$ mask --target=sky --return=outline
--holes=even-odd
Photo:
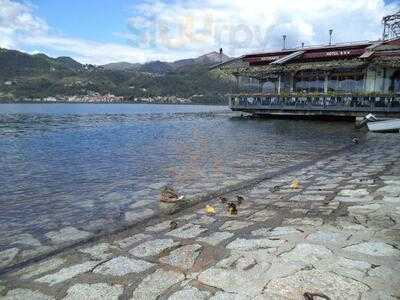
[[[282,35],[287,35],[287,47],[298,47],[303,43],[307,45],[317,45],[327,43],[329,39],[329,29],[333,29],[333,43],[354,41],[373,40],[381,38],[383,28],[381,22],[383,16],[400,11],[400,0],[197,0],[4,0],[0,0],[0,47],[19,50],[31,53],[45,53],[51,57],[69,56],[80,62],[99,65],[114,62],[124,61],[134,63],[141,63],[155,60],[170,61],[199,56],[222,48],[227,55],[231,56],[282,48]]]

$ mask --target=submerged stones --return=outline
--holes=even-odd
[[[167,221],[162,222],[152,226],[148,226],[146,229],[146,231],[155,232],[160,232],[168,229],[169,228],[170,228],[171,221],[167,220]]]
[[[3,284],[2,280],[1,282],[0,280],[0,296],[4,295],[3,294],[3,292],[6,288]]]
[[[86,262],[68,267],[62,269],[56,273],[51,274],[41,277],[38,279],[36,279],[37,282],[46,283],[52,286],[73,278],[78,275],[89,271],[93,268],[98,264],[98,262],[90,261],[86,261]]]
[[[26,233],[18,235],[14,238],[12,244],[18,244],[30,246],[35,247],[39,247],[41,246],[41,242],[32,235],[27,233]]]
[[[53,271],[60,267],[65,263],[64,259],[58,258],[57,257],[46,261],[42,262],[37,265],[33,265],[21,271],[22,275],[21,278],[25,280],[48,272]]]
[[[154,211],[151,209],[140,209],[142,210],[137,210],[129,211],[125,213],[125,220],[128,222],[133,222],[142,220],[150,217],[154,215]]]
[[[380,194],[385,196],[398,197],[400,196],[400,180],[398,180],[394,183],[395,182],[390,182],[390,184],[383,186],[385,187],[379,188],[376,192],[376,194]]]
[[[92,235],[88,232],[79,230],[73,227],[66,227],[56,231],[48,232],[45,236],[50,239],[53,243],[58,244],[68,242],[72,242],[85,239],[90,237]]]
[[[151,237],[151,235],[139,233],[140,234],[136,234],[123,239],[116,242],[119,246],[120,247],[124,249],[124,248],[128,248],[133,245],[143,240],[147,239]]]
[[[7,249],[0,252],[0,267],[4,267],[11,263],[16,256],[19,252],[19,249],[17,248],[9,248],[11,249]]]
[[[357,198],[370,195],[367,189],[342,189],[338,194],[338,196],[349,197],[353,197]]]

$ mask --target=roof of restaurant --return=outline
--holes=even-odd
[[[355,42],[330,45],[325,45],[311,46],[300,48],[286,49],[248,54],[211,67],[213,69],[223,67],[239,61],[247,63],[250,66],[277,65],[275,66],[284,65],[290,63],[299,63],[316,62],[336,60],[359,59],[363,60],[378,57],[400,57],[400,39],[392,39],[390,40],[386,40]]]

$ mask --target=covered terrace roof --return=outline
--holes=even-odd
[[[359,67],[371,62],[379,62],[395,66],[400,67],[400,39],[393,39],[384,41],[374,41],[358,42],[342,44],[315,46],[292,49],[284,49],[277,51],[273,51],[248,54],[211,67],[211,69],[221,69],[235,73],[242,73],[242,71],[253,72],[261,71],[268,72],[274,72],[294,69],[303,70],[311,68],[319,68],[324,69],[337,68],[338,66]]]

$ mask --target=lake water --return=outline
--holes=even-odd
[[[43,244],[48,242],[45,237],[46,232],[70,226],[93,232],[96,224],[107,226],[118,226],[126,222],[124,216],[127,211],[138,211],[155,208],[161,186],[171,183],[181,194],[190,195],[214,189],[312,158],[326,151],[342,147],[350,142],[354,131],[353,123],[288,120],[260,120],[239,118],[225,107],[209,106],[103,104],[1,104],[0,112],[0,249],[9,247],[10,240],[23,233],[31,234]]]

